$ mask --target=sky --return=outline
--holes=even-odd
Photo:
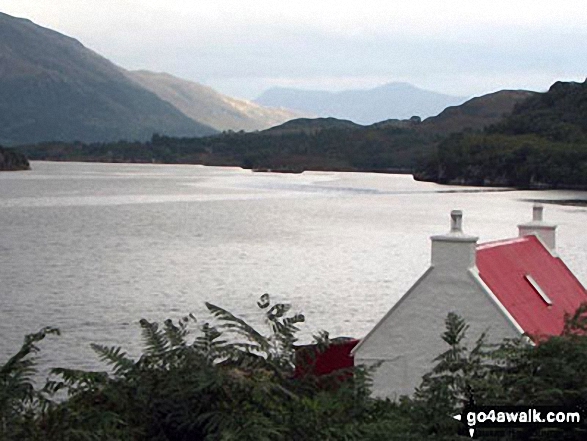
[[[22,17],[77,39],[87,47],[125,68],[164,72],[205,84],[234,97],[252,99],[274,86],[327,90],[365,89],[396,81],[407,82],[422,88],[465,97],[477,96],[502,89],[524,89],[544,91],[555,81],[584,81],[587,74],[587,10],[583,0],[544,1],[540,0],[446,0],[440,1],[312,0],[165,0],[1,0],[0,11],[15,16]]]

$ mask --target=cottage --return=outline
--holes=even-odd
[[[490,341],[498,342],[505,338],[515,338],[525,333],[534,336],[559,334],[563,328],[565,312],[573,313],[579,305],[587,300],[587,291],[557,255],[555,245],[555,225],[543,222],[543,206],[534,205],[532,222],[518,225],[520,237],[477,245],[478,238],[464,233],[462,227],[462,212],[451,211],[451,229],[449,234],[432,236],[431,265],[426,271],[370,332],[352,350],[355,365],[379,365],[374,374],[373,392],[376,396],[394,399],[402,395],[411,395],[433,365],[433,359],[445,349],[440,336],[444,330],[444,321],[449,312],[455,312],[466,319],[469,325],[468,338],[475,341],[481,333],[487,331]]]

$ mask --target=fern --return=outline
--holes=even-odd
[[[221,307],[208,303],[206,305],[213,316],[219,323],[217,329],[228,333],[230,344],[224,348],[223,355],[234,365],[239,365],[241,369],[264,369],[272,372],[275,376],[283,380],[293,373],[294,366],[296,334],[299,330],[297,325],[305,320],[302,314],[289,315],[291,307],[287,304],[280,303],[272,305],[268,294],[263,294],[256,305],[264,312],[265,322],[270,330],[265,336],[245,321]]]
[[[48,401],[41,392],[35,391],[33,376],[37,373],[35,356],[40,350],[36,343],[41,341],[48,335],[59,335],[59,329],[51,327],[45,327],[36,333],[27,335],[20,350],[3,365],[0,368],[0,439],[8,438],[26,426],[27,419],[31,418],[31,413],[35,411],[35,405],[46,406]]]
[[[63,389],[67,388],[68,395],[72,395],[84,391],[94,391],[108,382],[108,374],[105,372],[97,372],[63,368],[53,368],[50,374],[61,378],[61,381],[51,380],[47,381],[43,389],[47,393],[54,394]]]
[[[192,346],[197,352],[206,358],[210,362],[214,361],[221,357],[225,354],[226,340],[222,340],[218,339],[223,335],[217,328],[206,323],[204,323],[201,328],[201,335],[196,338],[193,343]]]
[[[165,353],[169,349],[170,345],[164,331],[160,331],[158,324],[154,322],[152,323],[145,319],[141,319],[139,323],[141,327],[143,339],[146,351],[146,354],[157,356]]]
[[[206,301],[205,305],[213,316],[219,320],[221,324],[219,326],[220,329],[228,330],[234,332],[239,335],[254,343],[259,351],[266,351],[269,349],[270,345],[266,338],[242,319],[234,315],[228,311],[220,307],[207,302]]]
[[[57,395],[62,397],[44,408],[37,405],[15,409],[2,428],[0,439],[77,440],[185,440],[192,439],[221,440],[259,440],[310,439],[314,436],[321,439],[359,439],[361,434],[357,428],[365,418],[372,418],[365,403],[368,399],[360,371],[348,372],[349,381],[339,387],[321,389],[325,384],[305,378],[293,378],[293,373],[298,327],[304,320],[304,315],[292,313],[291,306],[281,303],[273,304],[266,293],[256,302],[264,317],[264,326],[257,330],[241,318],[218,306],[207,304],[212,317],[210,323],[200,323],[191,315],[176,321],[167,320],[160,324],[142,319],[140,323],[144,346],[141,356],[135,361],[121,348],[95,344],[91,346],[98,358],[111,369],[105,372],[59,368],[53,369],[44,389],[38,395]],[[34,339],[27,340],[29,346],[3,366],[3,371],[11,371],[18,367],[25,390],[22,394],[35,394],[34,388],[28,382],[35,371],[30,359],[35,350]],[[330,342],[327,333],[317,338],[324,347]]]
[[[197,322],[196,318],[191,314],[190,315],[182,318],[176,326],[171,319],[167,319],[164,323],[164,332],[167,339],[171,347],[186,346],[186,338],[189,333],[188,329],[188,325],[190,321]]]
[[[100,359],[108,364],[113,366],[114,375],[120,376],[131,372],[135,367],[135,362],[127,356],[126,352],[123,352],[120,347],[105,347],[107,346],[92,343],[91,347],[98,355]]]

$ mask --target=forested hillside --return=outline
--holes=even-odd
[[[517,104],[510,116],[487,128],[480,134],[457,134],[451,136],[440,144],[436,152],[418,168],[416,175],[418,179],[449,183],[510,186],[533,188],[587,188],[587,83],[567,83],[557,82],[545,93],[535,95]]]
[[[202,138],[177,138],[155,135],[150,142],[142,143],[121,142],[105,144],[101,143],[90,144],[46,143],[18,148],[32,159],[74,161],[179,163],[232,166],[264,170],[287,171],[320,170],[361,171],[410,171],[415,164],[418,155],[422,155],[439,139],[436,135],[424,134],[410,128],[369,128],[361,127],[357,129],[336,127],[318,130],[314,124],[304,129],[280,132],[234,133],[227,132],[217,136]]]

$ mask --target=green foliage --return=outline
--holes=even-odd
[[[462,318],[454,313],[450,313],[445,321],[446,330],[442,336],[443,341],[448,345],[448,349],[435,358],[436,364],[431,372],[425,375],[421,385],[416,391],[414,398],[414,412],[418,415],[421,422],[421,430],[426,433],[437,437],[442,436],[448,436],[455,433],[458,426],[452,418],[465,405],[474,401],[476,396],[480,395],[487,396],[494,383],[490,380],[492,373],[489,348],[485,341],[486,335],[482,333],[471,350],[464,342],[468,326]]]
[[[587,334],[587,303],[583,303],[573,314],[565,314],[565,325],[563,331],[563,336],[569,337],[574,335],[579,336]]]
[[[434,157],[421,167],[419,174],[420,178],[432,178],[443,183],[456,183],[472,185],[484,185],[513,186],[525,188],[556,187],[561,188],[568,187],[587,188],[587,143],[571,144],[552,141],[533,135],[472,134],[468,135],[453,135],[440,144]]]
[[[584,367],[587,362],[587,337],[585,331],[586,302],[574,314],[567,317],[565,328],[561,335],[552,337],[534,336],[535,344],[530,344],[528,337],[512,340],[507,340],[498,346],[487,345],[482,334],[470,351],[464,344],[467,327],[463,319],[454,314],[449,314],[443,339],[450,348],[435,359],[437,363],[431,372],[425,376],[412,401],[412,416],[421,423],[416,426],[424,434],[451,439],[457,426],[451,416],[457,414],[468,404],[534,406],[538,405],[563,406],[568,409],[587,409],[587,374]],[[584,421],[581,426],[569,431],[554,429],[539,432],[537,428],[524,429],[509,433],[503,432],[499,439],[556,439],[583,440],[587,435],[587,425]]]
[[[0,144],[0,171],[5,171],[26,170],[30,169],[30,165],[27,159],[23,154],[12,149],[3,148]]]
[[[418,166],[416,175],[421,179],[456,184],[512,186],[526,188],[587,188],[587,105],[587,82],[581,84],[573,83],[555,83],[547,93],[534,95],[516,106],[512,114],[493,126],[486,129],[483,134],[457,134],[451,136],[439,144],[437,151]]]
[[[360,368],[346,374],[337,373],[319,381],[309,372],[296,377],[294,371],[298,326],[305,320],[303,315],[292,312],[288,304],[272,304],[268,295],[263,295],[257,304],[264,317],[265,331],[259,331],[239,317],[216,305],[206,304],[213,321],[201,324],[192,315],[177,321],[166,320],[163,324],[140,320],[144,349],[139,359],[130,358],[121,348],[92,344],[99,358],[109,366],[109,372],[93,372],[62,368],[54,369],[44,388],[39,393],[23,379],[25,394],[13,390],[9,407],[13,413],[3,412],[5,425],[2,435],[19,434],[15,439],[80,440],[122,439],[127,440],[205,440],[366,439],[388,439],[388,430],[393,427],[406,427],[406,416],[397,416],[392,412],[397,406],[392,403],[383,404],[369,397],[368,373]],[[16,371],[14,360],[20,360],[35,347],[28,343],[27,349],[12,358],[3,370]],[[28,397],[52,396],[62,397],[51,402],[47,397],[42,407]],[[325,348],[330,344],[326,332],[317,337],[318,347]],[[29,376],[32,364],[25,363],[20,370]]]
[[[345,170],[379,171],[400,170],[408,171],[414,166],[416,156],[428,152],[439,139],[439,135],[418,130],[410,125],[403,127],[357,126],[352,128],[335,126],[312,130],[272,131],[249,133],[226,132],[219,135],[202,138],[182,138],[154,135],[150,142],[119,142],[86,144],[76,143],[50,142],[19,147],[20,151],[28,155],[31,159],[81,161],[121,162],[191,163],[208,165],[239,166],[250,169],[283,171],[324,170]]]
[[[587,303],[567,319],[567,325],[561,336],[541,340],[534,346],[523,340],[507,341],[497,347],[488,345],[482,334],[469,349],[466,343],[467,323],[456,314],[449,314],[442,337],[448,348],[436,358],[436,365],[423,379],[413,398],[402,397],[397,403],[370,397],[370,370],[359,367],[317,378],[308,370],[295,376],[296,334],[304,319],[301,314],[293,314],[287,304],[272,304],[268,295],[263,295],[257,304],[264,317],[265,330],[258,330],[241,318],[218,306],[207,304],[213,320],[201,324],[191,315],[177,321],[167,320],[161,325],[143,319],[139,322],[144,343],[143,354],[134,360],[120,348],[92,345],[99,358],[111,368],[106,373],[61,368],[55,369],[43,388],[37,391],[32,381],[38,342],[47,335],[59,332],[50,327],[28,336],[21,350],[0,368],[0,440],[65,440],[282,440],[305,439],[334,440],[456,440],[459,424],[451,417],[467,404],[545,404],[583,407],[587,405],[587,338],[585,331]],[[571,432],[550,431],[538,434],[530,429],[513,433],[516,439],[585,439],[587,428],[581,427]],[[332,343],[323,331],[316,338],[316,348],[325,349]]]
[[[59,329],[46,327],[36,333],[27,335],[20,350],[0,368],[0,439],[6,440],[31,438],[33,434],[33,428],[30,423],[34,420],[36,408],[44,409],[48,404],[48,400],[42,393],[35,389],[33,377],[37,372],[36,367],[36,355],[39,351],[37,344],[48,335],[59,335]]]

